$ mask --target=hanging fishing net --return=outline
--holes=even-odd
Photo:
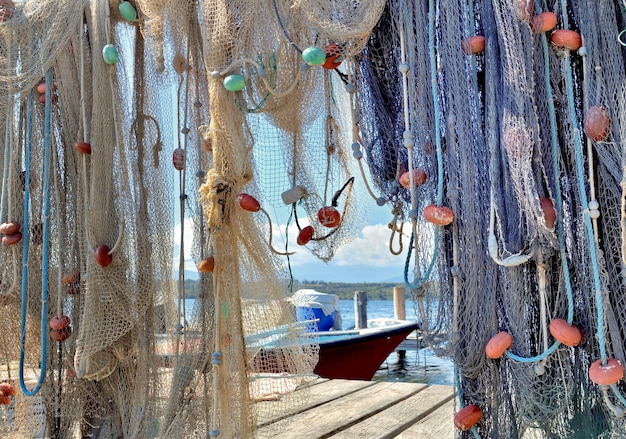
[[[354,179],[360,171],[349,147],[360,136],[355,126],[357,60],[381,14],[385,2],[208,1],[204,2],[129,1],[5,1],[0,2],[0,92],[2,155],[0,307],[4,322],[0,334],[0,436],[9,438],[42,437],[154,438],[159,437],[252,437],[257,424],[281,414],[304,401],[283,396],[312,379],[319,352],[315,342],[299,343],[298,334],[307,328],[297,324],[293,305],[287,300],[291,282],[287,258],[295,251],[309,251],[328,262],[340,246],[354,238],[367,220],[366,188]],[[184,262],[188,253],[193,260],[192,268]]]
[[[454,361],[457,370],[458,418],[480,411],[481,417],[462,437],[622,437],[626,401],[623,380],[626,240],[624,154],[626,5],[618,1],[376,1],[328,0],[304,1],[4,1],[0,2],[0,137],[3,141],[2,166],[0,276],[0,431],[3,437],[253,437],[256,425],[304,401],[282,396],[313,378],[318,346],[298,343],[299,326],[287,297],[290,292],[289,258],[294,251],[309,252],[327,262],[365,226],[370,203],[389,211],[390,248],[409,289],[428,344]]]
[[[358,99],[364,111],[360,126],[373,185],[393,207],[394,218],[406,219],[405,233],[411,236],[404,274],[427,332],[425,337],[441,355],[449,356],[456,364],[460,421],[479,409],[483,416],[473,427],[463,426],[463,437],[620,437],[624,436],[623,337],[623,209],[624,63],[624,5],[619,2],[534,2],[516,1],[470,2],[440,1],[422,2],[390,1],[373,31],[361,57]],[[440,343],[442,333],[448,334],[447,343]],[[604,380],[609,371],[618,373]]]

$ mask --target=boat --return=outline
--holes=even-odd
[[[320,332],[316,334],[319,345],[319,360],[314,370],[317,375],[326,378],[364,380],[371,380],[386,358],[412,333],[418,329],[417,323],[406,321],[397,321],[391,325],[344,331],[334,331]]]
[[[308,290],[302,290],[294,294],[292,302],[297,305],[298,327],[298,343],[305,348],[309,346],[319,346],[319,359],[313,372],[323,378],[336,379],[371,380],[384,361],[407,337],[418,330],[418,323],[409,321],[390,319],[372,319],[367,328],[344,330],[332,328],[337,327],[336,321],[341,319],[339,312],[337,296]],[[290,348],[290,343],[286,343],[288,328],[277,328],[245,338],[249,350],[255,352],[251,364],[256,373],[274,373],[291,372],[282,360],[281,349]],[[331,305],[337,303],[336,308]],[[311,316],[316,318],[305,319]]]

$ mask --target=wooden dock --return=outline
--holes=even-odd
[[[454,390],[452,386],[432,385],[413,383],[318,379],[310,385],[284,397],[304,401],[298,408],[260,417],[256,439],[281,438],[285,439],[296,438],[319,439],[323,438],[344,439],[389,439],[393,438],[410,439],[452,439],[456,436],[453,424]],[[257,404],[277,404],[271,401],[264,401]]]

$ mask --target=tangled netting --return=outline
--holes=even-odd
[[[449,334],[448,343],[434,346],[455,361],[461,407],[475,405],[482,411],[482,420],[461,435],[465,437],[624,437],[625,388],[619,372],[611,381],[596,377],[622,367],[614,359],[623,362],[626,313],[624,306],[624,157],[626,86],[625,5],[617,1],[486,1],[389,1],[358,62],[357,89],[361,112],[360,129],[369,168],[376,187],[394,207],[394,217],[412,220],[411,241],[404,282],[413,290],[417,311],[425,317],[433,344],[440,340],[431,335]],[[555,321],[581,335],[581,341],[562,338],[550,324]],[[502,332],[495,340],[513,340],[494,353],[491,337]],[[415,176],[411,186],[401,180],[407,170]]]
[[[288,257],[292,251],[309,251],[326,262],[365,225],[368,196],[390,209],[390,251],[406,255],[403,272],[425,332],[426,341],[456,364],[460,407],[482,411],[482,418],[463,437],[623,437],[626,401],[620,362],[625,361],[626,161],[624,155],[626,88],[625,5],[616,0],[543,2],[527,0],[459,1],[354,0],[58,1],[0,0],[0,94],[2,154],[0,301],[0,431],[3,437],[252,437],[257,424],[280,415],[302,401],[280,397],[312,377],[318,347],[296,343],[298,328],[289,302]],[[200,274],[193,301],[189,301],[184,256],[189,250]],[[174,248],[181,256],[173,269]]]
[[[287,300],[291,281],[286,257],[294,250],[296,238],[282,235],[282,250],[269,212],[288,212],[273,221],[305,232],[296,251],[309,251],[328,261],[340,245],[354,238],[367,219],[365,191],[355,180],[357,165],[346,152],[355,135],[353,116],[355,57],[361,53],[384,8],[384,1],[358,2],[229,1],[1,0],[0,5],[0,126],[2,173],[0,275],[0,434],[3,438],[48,437],[59,438],[252,437],[256,426],[303,402],[281,397],[312,378],[319,351],[314,342],[299,344],[294,308]],[[199,278],[191,300],[185,255],[191,253]],[[320,66],[326,59],[325,44],[337,65],[346,64],[342,72]],[[305,49],[316,46],[313,57],[304,65]]]

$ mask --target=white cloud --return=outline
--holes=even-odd
[[[392,254],[389,249],[389,243],[391,232],[387,225],[381,224],[365,226],[357,238],[345,245],[339,248],[331,262],[332,265],[345,267],[359,265],[371,266],[378,268],[403,266],[406,255],[406,247],[409,240],[408,236],[403,237],[404,248],[402,254],[397,256]],[[289,236],[290,250],[296,253],[290,257],[292,266],[304,265],[320,261],[307,247],[297,246],[296,241],[298,230],[296,225],[292,223],[289,227]],[[284,237],[285,225],[281,226],[274,226],[274,244],[276,248],[284,247]],[[393,245],[394,250],[398,248],[397,233]]]
[[[389,249],[389,243],[391,235],[391,231],[387,225],[379,224],[365,226],[361,233],[356,239],[342,247],[337,252],[335,258],[336,264],[340,266],[359,265],[369,265],[379,267],[394,267],[403,265],[407,249],[406,249],[409,239],[406,235],[403,238],[403,252],[399,255],[393,255]],[[394,250],[398,250],[398,234],[396,233],[393,245]]]

